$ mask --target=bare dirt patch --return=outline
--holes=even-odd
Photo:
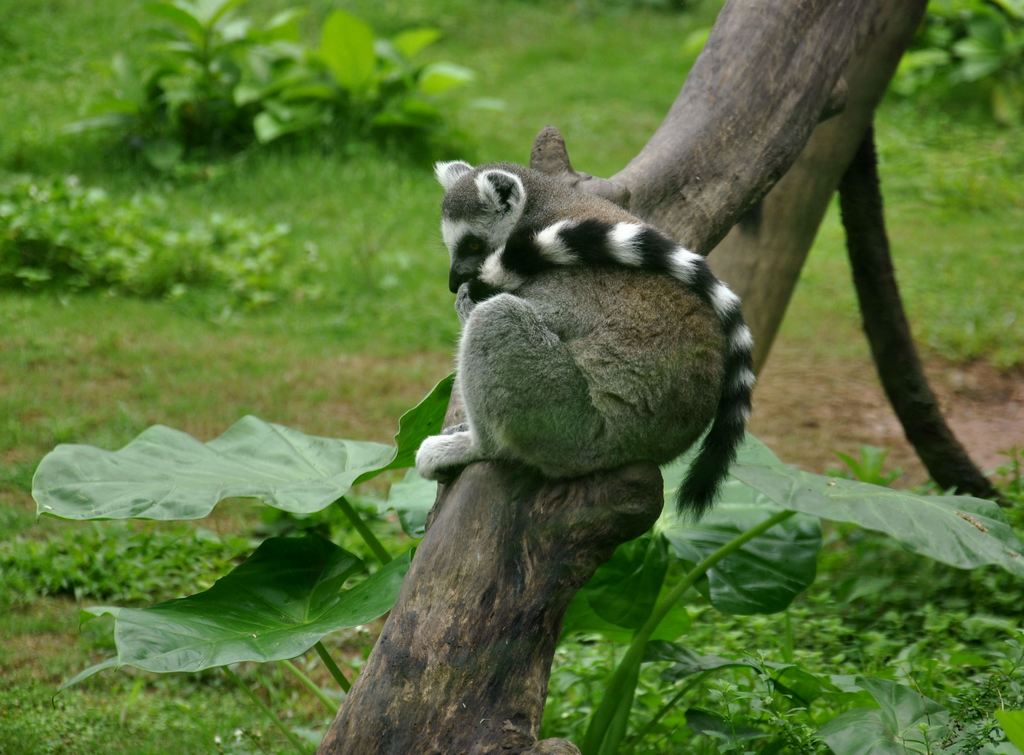
[[[868,356],[836,356],[809,351],[794,343],[777,342],[757,386],[751,430],[784,460],[816,472],[840,465],[833,451],[855,454],[863,443],[890,449],[888,464],[904,469],[903,484],[923,483],[928,477],[905,437],[879,383],[873,364]],[[932,356],[926,363],[928,377],[952,428],[975,462],[987,473],[1007,460],[1003,452],[1013,447],[1024,447],[1024,370],[1002,372],[985,363],[954,365]]]

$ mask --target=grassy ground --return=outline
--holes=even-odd
[[[119,447],[149,424],[164,423],[209,439],[246,412],[319,434],[387,440],[397,416],[448,370],[456,330],[445,285],[446,259],[437,237],[437,192],[427,164],[362,148],[343,153],[286,147],[242,153],[187,181],[162,179],[96,138],[71,137],[60,132],[102,94],[96,67],[117,51],[138,52],[143,14],[136,2],[0,1],[0,113],[0,179],[23,173],[47,177],[72,174],[123,199],[140,190],[164,195],[171,215],[189,218],[216,211],[290,223],[293,254],[314,243],[327,264],[325,301],[254,312],[226,312],[201,295],[179,302],[139,301],[94,294],[66,297],[5,292],[0,297],[0,540],[31,539],[67,552],[92,541],[89,526],[34,520],[28,490],[38,459],[60,441]],[[476,137],[451,157],[525,160],[533,134],[549,121],[563,128],[577,166],[597,174],[610,174],[631,157],[659,122],[689,63],[682,40],[714,15],[710,6],[683,15],[609,9],[594,3],[358,0],[344,4],[386,33],[426,22],[445,31],[435,57],[469,64],[479,72],[475,94],[502,97],[505,111],[464,113],[462,125]],[[1019,302],[1024,274],[1024,197],[1018,185],[1024,166],[1023,134],[996,128],[974,112],[925,112],[895,101],[881,109],[878,131],[891,234],[910,318],[930,352],[951,360],[985,359],[1005,368],[1024,363],[1024,325]],[[216,672],[185,679],[106,673],[50,702],[56,684],[108,651],[109,641],[96,629],[79,638],[72,597],[8,597],[0,623],[0,752],[161,752],[171,740],[179,752],[278,750],[283,741]],[[804,354],[864,353],[834,210],[822,229],[779,341]],[[280,705],[307,726],[323,725],[324,718],[280,675],[274,677]],[[255,516],[243,506],[218,515],[207,525],[224,535],[247,530]],[[87,603],[106,602],[124,587],[101,581],[77,597]],[[259,0],[254,13],[268,13],[289,3]],[[312,1],[311,24],[335,3]],[[190,590],[187,580],[168,580],[165,590]],[[102,539],[125,538],[123,529],[100,529]],[[217,574],[214,561],[199,582]],[[739,629],[730,646],[742,652]],[[366,644],[348,647],[356,659]]]

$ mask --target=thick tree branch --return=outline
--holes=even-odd
[[[840,76],[884,4],[879,0],[809,0],[787,3],[768,0],[744,0],[725,4],[707,42],[665,120],[638,155],[611,180],[629,190],[631,211],[665,230],[689,248],[708,253],[742,215],[755,205],[787,170],[803,148],[821,115],[837,108],[842,99]]]
[[[620,543],[642,534],[655,522],[662,508],[662,478],[654,465],[639,465],[570,482],[549,482],[527,469],[505,464],[474,464],[442,493],[443,504],[419,547],[397,603],[387,621],[370,658],[321,746],[321,752],[351,754],[577,752],[569,743],[535,741],[545,698],[550,666],[564,613],[573,595]]]
[[[906,46],[921,22],[926,5],[925,0],[879,0],[861,24],[866,29],[842,76],[848,88],[842,112],[817,126],[798,158],[762,201],[755,216],[747,218],[732,229],[710,257],[711,268],[742,298],[745,317],[754,334],[755,349],[754,360],[758,371],[764,365],[808,253],[841,176],[853,156]]]

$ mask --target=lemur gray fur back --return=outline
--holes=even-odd
[[[426,477],[476,460],[502,458],[524,461],[552,477],[576,476],[634,461],[668,462],[693,444],[710,421],[712,426],[680,492],[679,506],[700,513],[711,504],[743,437],[753,381],[750,334],[742,320],[737,297],[712,275],[703,258],[684,249],[617,206],[518,165],[501,164],[476,168],[458,162],[437,164],[437,176],[446,190],[442,208],[442,234],[451,254],[450,288],[458,293],[464,326],[457,367],[458,386],[467,410],[468,431],[426,439],[417,457],[417,466]],[[583,266],[573,271],[555,271],[566,266]]]

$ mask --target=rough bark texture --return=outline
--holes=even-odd
[[[654,465],[638,465],[568,483],[546,482],[530,470],[505,464],[473,464],[441,495],[432,524],[417,551],[397,603],[387,621],[370,658],[321,746],[321,752],[353,754],[579,752],[562,740],[535,742],[554,650],[568,601],[618,544],[643,533],[655,522],[662,508],[662,478]]]
[[[998,498],[998,492],[974,464],[943,418],[938,402],[927,381],[904,313],[892,263],[886,230],[873,133],[870,127],[839,185],[840,207],[850,261],[865,333],[868,339],[881,382],[910,442],[932,477],[941,487],[987,498]]]
[[[321,745],[321,753],[382,753],[575,752],[573,745],[562,741],[536,742],[553,652],[564,611],[574,593],[618,544],[647,530],[662,509],[661,479],[655,467],[629,467],[566,483],[546,482],[522,468],[477,463],[441,492],[429,531],[419,547],[401,595],[368,662]],[[771,187],[797,157],[820,117],[840,107],[844,98],[840,75],[854,55],[875,50],[864,41],[882,34],[894,56],[910,34],[884,30],[909,24],[906,6],[924,5],[914,0],[731,0],[722,11],[707,45],[664,123],[638,157],[609,182],[573,171],[552,133],[538,141],[533,165],[621,203],[695,249],[707,252]],[[848,79],[850,96],[874,104],[892,69],[888,56],[876,68],[863,61],[864,77]],[[863,80],[873,84],[868,96],[856,92]],[[845,165],[835,170],[829,193]]]
[[[763,366],[819,226],[840,179],[855,152],[902,54],[923,16],[926,0],[880,0],[870,3],[859,24],[856,48],[842,74],[848,90],[842,112],[818,126],[796,161],[752,213],[735,226],[708,259],[713,270],[735,290],[742,300],[745,318],[753,332],[755,344],[754,360],[757,371]]]
[[[774,0],[746,0],[726,4],[668,116],[638,155],[611,180],[629,190],[631,211],[664,230],[687,247],[707,254],[725,235],[736,221],[755,205],[796,160],[823,113],[836,107],[836,88],[844,69],[881,12],[892,0],[806,0],[797,3]]]

